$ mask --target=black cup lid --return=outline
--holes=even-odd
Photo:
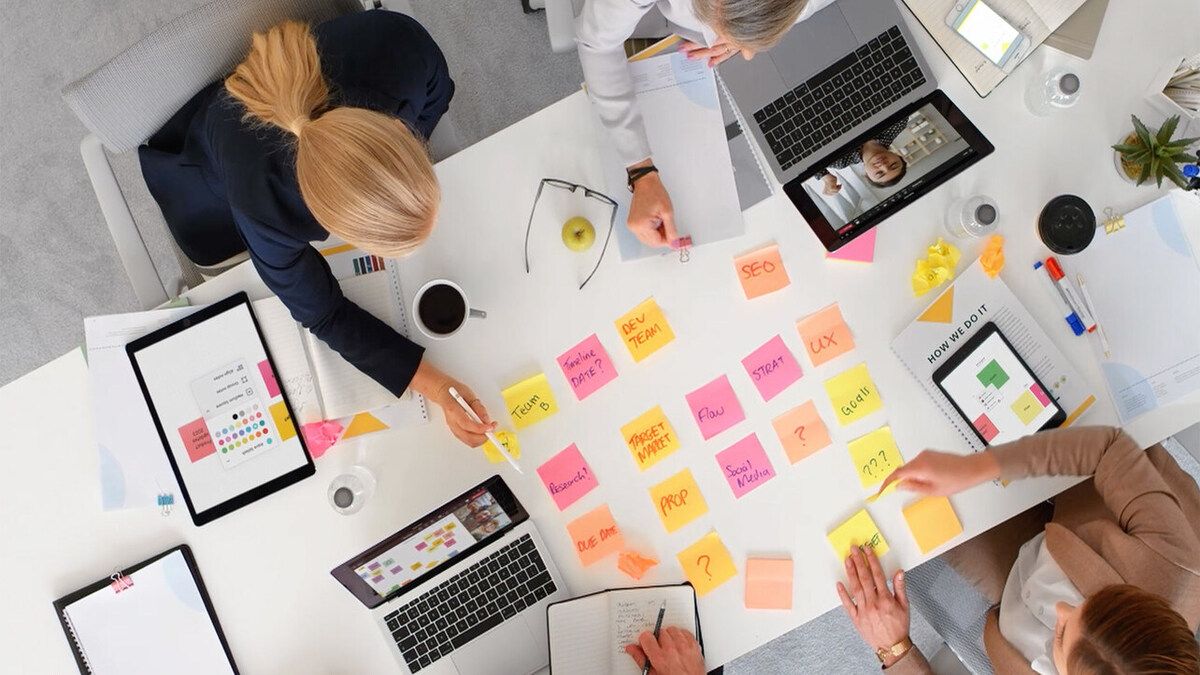
[[[1095,235],[1096,219],[1093,211],[1086,201],[1076,195],[1060,195],[1049,202],[1040,214],[1038,226],[1040,236],[1045,245],[1056,254],[1069,255],[1081,251],[1089,245]]]

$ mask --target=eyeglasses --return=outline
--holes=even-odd
[[[526,272],[530,273],[529,243],[532,225],[537,206],[544,189],[547,185],[574,193],[578,190],[583,190],[585,197],[597,200],[611,207],[609,229],[595,266],[584,281],[580,284],[579,289],[583,289],[596,273],[603,259],[613,232],[618,205],[616,201],[606,195],[581,185],[554,178],[544,178],[540,181],[529,217],[525,239],[524,253]]]

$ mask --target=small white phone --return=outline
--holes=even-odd
[[[1030,38],[1019,30],[982,0],[957,0],[946,19],[946,24],[999,67],[1008,71],[1007,66],[1015,66],[1019,61],[1018,56],[1023,54],[1030,43]]]

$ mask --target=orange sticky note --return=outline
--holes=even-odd
[[[620,428],[622,435],[639,469],[643,471],[680,448],[680,443],[668,419],[660,406],[656,406]]]
[[[661,309],[652,296],[613,323],[635,362],[639,362],[672,341],[674,334]]]
[[[877,555],[881,557],[886,554],[889,548],[879,529],[867,511],[862,509],[827,535],[829,541],[838,556],[839,560],[844,561],[853,547],[860,546],[871,546]]]
[[[797,327],[813,366],[818,366],[836,357],[853,350],[855,345],[852,335],[842,315],[838,304],[834,303],[799,321]]]
[[[658,561],[654,559],[645,557],[633,551],[622,551],[618,557],[618,569],[623,573],[635,580],[640,580],[649,569],[657,565]]]
[[[735,259],[735,270],[744,290],[746,297],[750,299],[782,289],[790,284],[790,279],[784,266],[777,245],[770,245]]]
[[[788,610],[792,609],[793,585],[793,561],[789,559],[775,559],[749,558],[746,564],[745,603],[746,609],[775,609]]]
[[[821,449],[828,446],[831,441],[828,431],[818,413],[815,405],[811,400],[784,413],[773,420],[772,424],[789,460],[793,464]]]
[[[607,505],[601,505],[568,524],[567,529],[573,541],[575,550],[584,566],[588,566],[624,548],[623,537]]]
[[[675,531],[708,511],[707,506],[703,496],[689,469],[685,469],[650,488],[650,496],[656,512],[668,533]]]
[[[676,556],[683,570],[685,575],[692,584],[698,596],[704,596],[736,575],[737,569],[729,552],[715,531],[710,532]]]
[[[916,501],[903,508],[903,514],[915,540],[922,553],[926,554],[942,545],[962,533],[963,529],[948,499],[940,496],[929,496]]]

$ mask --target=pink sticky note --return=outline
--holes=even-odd
[[[704,439],[707,440],[743,420],[744,413],[726,376],[722,375],[704,386],[686,395],[686,399],[692,412],[693,418],[697,423]]]
[[[182,426],[178,430],[190,461],[194,463],[214,453],[216,448],[203,417],[197,419]]]
[[[852,334],[842,315],[838,304],[834,303],[808,316],[798,322],[797,327],[813,365],[818,366],[854,349],[855,345]]]
[[[863,263],[869,263],[873,262],[876,243],[876,229],[871,229],[856,238],[836,251],[826,253],[826,258],[840,260]]]
[[[751,434],[716,455],[716,461],[734,493],[735,497],[739,498],[773,478],[776,474],[756,434]]]
[[[803,372],[796,360],[784,343],[781,336],[776,336],[741,361],[765,401],[769,401],[801,377]]]
[[[557,361],[577,398],[582,400],[601,387],[616,378],[617,372],[597,335],[593,334],[574,347],[558,357]]]
[[[274,398],[280,396],[281,392],[275,375],[268,360],[264,360],[258,363],[258,367],[263,379],[269,398]]]
[[[313,459],[319,459],[338,440],[343,430],[342,425],[335,421],[320,421],[306,424],[301,427],[301,431],[308,449]]]
[[[537,472],[559,509],[563,510],[582,497],[597,486],[597,479],[575,444],[571,445],[537,468]]]
[[[1035,382],[1030,385],[1030,390],[1038,401],[1045,407],[1047,407],[1051,405],[1050,399],[1039,384]]]
[[[989,443],[997,436],[999,432],[997,428],[985,412],[975,419],[974,424],[975,428],[983,438],[985,442]]]

